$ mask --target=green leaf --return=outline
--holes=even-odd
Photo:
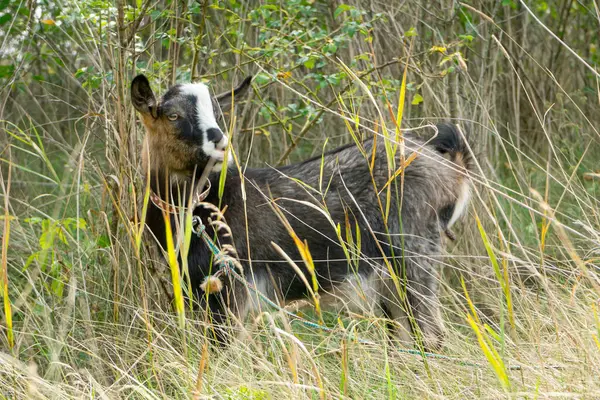
[[[99,248],[106,248],[110,247],[110,240],[108,236],[106,235],[102,235],[98,237],[96,241],[96,246]]]
[[[542,1],[537,4],[537,8],[536,6],[538,12],[545,12],[549,9],[548,4],[546,1]]]
[[[156,10],[154,10],[150,12],[150,16],[152,21],[154,21],[159,18],[162,14],[162,11]]]
[[[316,61],[316,59],[312,57],[309,57],[303,64],[304,66],[309,69],[313,69],[315,65]]]
[[[7,13],[0,17],[0,25],[4,25],[6,23],[11,20],[12,17],[11,14]]]
[[[79,218],[77,221],[77,225],[76,225],[78,229],[85,230],[87,227],[87,223],[84,218]]]
[[[52,282],[51,287],[52,291],[58,298],[62,298],[63,297],[64,287],[64,283],[62,280],[58,279],[54,279]]]
[[[264,73],[258,73],[254,79],[254,82],[258,84],[259,85],[263,85],[270,82],[271,81],[271,77],[268,75]]]
[[[78,78],[82,76],[87,73],[87,71],[88,67],[82,67],[77,70],[74,75],[75,78]]]
[[[38,252],[31,254],[28,258],[22,269],[22,272],[26,271],[33,262],[34,261],[36,260],[39,254]]]
[[[62,228],[62,227],[59,226],[58,225],[56,234],[57,233],[59,240],[65,244],[68,244],[65,232]]]
[[[413,98],[412,102],[410,103],[413,105],[418,105],[423,102],[423,97],[418,93],[416,93]]]
[[[61,58],[56,56],[57,57],[53,57],[53,59],[57,64],[58,66],[63,67],[65,66],[64,63]]]
[[[340,4],[336,9],[334,12],[334,18],[336,18],[341,14],[352,9],[354,7],[344,4]]]
[[[0,65],[0,78],[3,78],[12,76],[14,72],[15,68],[14,64],[9,64],[11,65]]]
[[[323,48],[323,50],[325,53],[334,54],[337,50],[337,46],[334,42],[326,44]]]
[[[39,244],[41,249],[43,250],[47,250],[53,247],[54,240],[54,236],[52,231],[47,230],[42,233],[39,238]]]
[[[416,27],[412,27],[405,33],[405,37],[413,37],[418,36],[418,34],[415,28]]]

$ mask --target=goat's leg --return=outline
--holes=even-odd
[[[407,307],[406,296],[401,296],[392,279],[382,279],[379,291],[379,303],[381,310],[386,318],[390,320],[387,326],[389,338],[392,342],[396,342],[406,347],[412,346],[413,342],[411,334],[412,330],[409,318],[406,312]]]
[[[246,288],[238,282],[222,275],[221,279],[223,286],[219,292],[208,294],[202,292],[199,294],[200,300],[200,309],[206,313],[207,322],[211,325],[207,333],[211,336],[221,345],[225,345],[231,342],[235,336],[236,325],[244,321],[248,310],[248,305],[249,297]]]
[[[438,275],[433,262],[425,257],[417,256],[418,257],[407,258],[406,268],[407,288],[406,293],[413,321],[412,325],[414,333],[417,339],[421,338],[423,346],[427,350],[438,350],[441,348],[445,332],[443,321],[441,314],[441,307],[438,295],[439,286],[438,279]]]

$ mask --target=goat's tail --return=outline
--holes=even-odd
[[[474,164],[474,157],[469,147],[465,138],[456,125],[446,123],[437,125],[438,132],[436,136],[429,141],[430,145],[443,155],[448,157],[451,162],[458,168],[458,181],[455,187],[455,200],[450,204],[438,211],[441,224],[444,229],[448,230],[466,210],[471,196],[471,185],[467,176],[468,172],[473,170]]]

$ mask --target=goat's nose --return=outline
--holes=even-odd
[[[217,128],[211,128],[207,130],[207,140],[216,144],[220,143],[222,140],[224,136],[221,130]]]

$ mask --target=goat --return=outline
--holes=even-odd
[[[417,338],[427,350],[439,349],[445,332],[438,297],[438,258],[442,252],[441,232],[449,229],[465,211],[469,200],[470,184],[467,173],[472,163],[472,156],[463,137],[453,124],[437,125],[437,135],[426,142],[409,133],[405,134],[407,162],[402,174],[397,174],[400,150],[395,156],[395,170],[390,171],[383,138],[364,140],[360,145],[349,144],[296,164],[275,168],[248,168],[241,171],[223,163],[229,140],[218,125],[214,107],[229,108],[233,96],[238,101],[252,84],[249,76],[234,90],[212,98],[207,87],[200,83],[173,86],[157,101],[146,77],[140,74],[131,83],[131,99],[146,129],[143,160],[144,170],[149,171],[152,194],[163,201],[168,198],[173,205],[186,205],[189,194],[178,197],[175,192],[197,181],[211,159],[216,162],[207,177],[213,188],[218,188],[221,168],[228,168],[221,199],[217,190],[210,191],[203,202],[210,207],[198,207],[192,212],[206,222],[216,207],[226,207],[224,215],[231,232],[225,232],[207,223],[207,232],[221,244],[233,247],[245,278],[263,294],[276,301],[291,301],[305,298],[312,288],[284,258],[272,243],[276,243],[291,260],[302,260],[297,240],[306,243],[313,260],[319,294],[342,300],[345,305],[363,305],[390,320],[390,336],[406,343]],[[192,236],[187,259],[193,297],[210,313],[218,340],[225,341],[229,335],[223,327],[230,311],[241,320],[257,306],[255,296],[227,274],[213,284],[205,280],[213,270],[213,254],[199,238]],[[160,245],[166,249],[164,208],[154,201],[148,207],[146,223]],[[337,227],[346,225],[360,233],[354,239],[356,263],[348,255],[348,243],[342,247],[343,235]],[[311,276],[306,264],[296,266],[306,276]]]

